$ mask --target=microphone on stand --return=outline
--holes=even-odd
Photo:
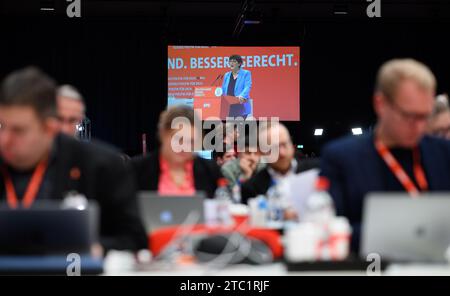
[[[223,74],[219,74],[216,79],[215,79],[211,85],[213,86],[220,78],[223,78]]]

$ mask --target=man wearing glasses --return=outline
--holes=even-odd
[[[321,175],[330,180],[330,191],[335,203],[337,214],[347,216],[353,227],[352,247],[356,252],[358,249],[363,200],[367,193],[371,192],[396,191],[404,191],[415,197],[422,191],[450,191],[450,142],[425,135],[428,121],[433,111],[436,83],[436,79],[430,70],[423,64],[411,59],[395,59],[385,63],[378,72],[375,91],[373,98],[373,104],[377,117],[377,123],[373,133],[341,139],[329,144],[322,150]]]
[[[85,106],[83,98],[79,92],[73,86],[67,85],[61,85],[57,90],[57,108],[58,118],[60,122],[61,132],[70,136],[74,137],[78,134],[77,125],[79,125],[85,117]]]

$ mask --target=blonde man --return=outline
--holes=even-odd
[[[395,59],[385,63],[379,70],[373,100],[373,104],[377,117],[377,123],[374,132],[358,137],[353,136],[335,141],[326,146],[322,151],[321,174],[330,181],[330,193],[333,197],[338,215],[347,216],[353,227],[352,246],[355,251],[359,248],[360,226],[363,200],[367,193],[372,192],[392,191],[407,192],[413,197],[424,191],[450,191],[450,143],[441,139],[425,136],[427,123],[433,111],[436,84],[436,80],[430,69],[420,62],[410,59]]]

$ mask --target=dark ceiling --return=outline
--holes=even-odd
[[[362,0],[356,1],[337,0],[333,1],[320,0],[274,1],[265,0],[251,1],[223,0],[201,1],[190,0],[180,1],[136,1],[80,0],[82,9],[82,16],[87,17],[147,17],[163,19],[176,19],[193,20],[198,19],[220,21],[234,20],[244,8],[261,12],[264,21],[298,21],[338,17],[355,18],[366,18],[366,9],[370,2]],[[415,18],[439,18],[446,19],[450,18],[450,2],[443,0],[438,1],[428,0],[380,0],[383,18],[398,18],[402,19]],[[32,16],[47,14],[65,15],[65,11],[68,4],[67,0],[43,0],[39,1],[21,0],[0,0],[1,15]],[[42,11],[41,8],[54,8],[54,11]]]
[[[39,65],[59,81],[73,84],[79,88],[87,99],[88,115],[93,121],[93,132],[96,137],[112,143],[133,154],[138,151],[141,132],[150,134],[150,146],[154,145],[154,132],[159,112],[166,107],[167,89],[167,44],[190,45],[280,45],[289,44],[301,46],[301,122],[287,123],[295,142],[317,152],[325,141],[349,133],[349,127],[359,125],[366,129],[373,125],[374,117],[370,101],[376,71],[382,62],[394,57],[412,57],[427,63],[438,77],[438,92],[450,92],[450,46],[446,40],[450,34],[450,1],[397,1],[381,0],[381,19],[368,18],[365,11],[370,3],[365,0],[353,1],[167,1],[103,1],[81,0],[81,19],[71,19],[66,16],[67,1],[0,0],[0,34],[2,41],[0,48],[0,77],[17,68],[29,64]],[[241,26],[239,20],[243,14],[247,19],[259,17],[260,24]],[[314,127],[326,128],[322,139],[311,136]]]

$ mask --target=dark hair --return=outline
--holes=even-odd
[[[11,73],[2,81],[0,89],[0,106],[28,106],[32,107],[40,118],[52,117],[56,117],[56,85],[55,81],[36,67],[29,66],[25,68],[17,70]]]
[[[234,60],[235,60],[239,63],[240,67],[243,63],[243,60],[241,56],[236,54],[234,54],[229,57],[229,61]]]

